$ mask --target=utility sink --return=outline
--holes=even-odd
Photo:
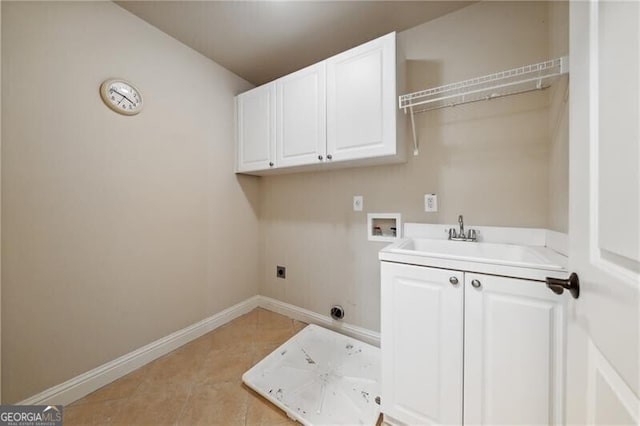
[[[544,247],[523,246],[510,244],[503,244],[479,242],[465,242],[419,238],[409,238],[389,250],[396,252],[433,257],[441,257],[468,261],[526,267],[531,267],[547,269],[563,269],[555,253]]]
[[[401,239],[397,242],[386,247],[379,252],[380,260],[393,262],[462,270],[509,276],[518,276],[531,279],[542,280],[547,276],[555,276],[562,277],[566,275],[567,257],[543,245],[536,245],[514,244],[510,243],[453,241],[440,238],[426,238],[413,236]]]

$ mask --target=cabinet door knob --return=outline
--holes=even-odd
[[[322,160],[323,158],[323,156],[322,155],[318,155],[318,160]]]
[[[481,282],[479,280],[475,279],[474,278],[471,282],[472,287],[476,288],[480,288],[481,286]]]
[[[331,160],[332,159],[332,155],[330,154],[328,154],[327,157],[327,159]]]
[[[453,285],[459,284],[458,283],[459,281],[457,277],[453,276],[449,278],[449,282]]]
[[[272,167],[274,166],[274,163],[273,162],[269,162],[269,166]]]

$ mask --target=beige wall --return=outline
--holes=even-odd
[[[233,174],[233,96],[251,85],[110,2],[2,3],[2,318],[2,401],[14,403],[213,314],[257,293],[258,180]],[[144,95],[145,109],[136,117],[121,116],[104,107],[97,91],[102,80],[114,76],[126,78],[138,85]]]
[[[549,165],[549,205],[548,228],[568,234],[569,182],[569,124],[568,101],[569,97],[568,76],[564,76],[550,88],[549,130],[550,134]],[[549,56],[555,58],[569,55],[569,1],[557,1],[549,4]]]
[[[457,107],[419,115],[416,122],[421,150],[419,157],[411,157],[405,164],[261,178],[260,190],[263,195],[261,204],[262,294],[327,315],[332,304],[339,303],[346,308],[346,322],[379,330],[379,280],[377,252],[386,244],[367,242],[365,229],[367,212],[401,212],[404,221],[434,223],[454,223],[458,214],[464,214],[467,226],[480,225],[547,227],[549,223],[550,111],[550,93],[545,91]],[[399,40],[407,55],[408,92],[549,59],[549,11],[546,2],[481,2],[399,34]],[[425,213],[423,209],[424,193],[438,193],[439,213]],[[352,195],[364,195],[364,212],[352,212]],[[275,264],[287,265],[287,280],[275,278]]]

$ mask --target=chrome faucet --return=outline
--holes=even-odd
[[[457,232],[455,228],[450,228],[444,231],[448,233],[448,239],[456,241],[477,241],[477,232],[473,229],[469,229],[465,235],[463,216],[459,214],[458,220],[459,228]]]

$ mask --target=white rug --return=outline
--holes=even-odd
[[[375,425],[380,413],[379,397],[380,391],[380,350],[376,347],[315,325],[309,325],[258,363],[242,376],[245,384],[286,412],[289,417],[305,425]]]

